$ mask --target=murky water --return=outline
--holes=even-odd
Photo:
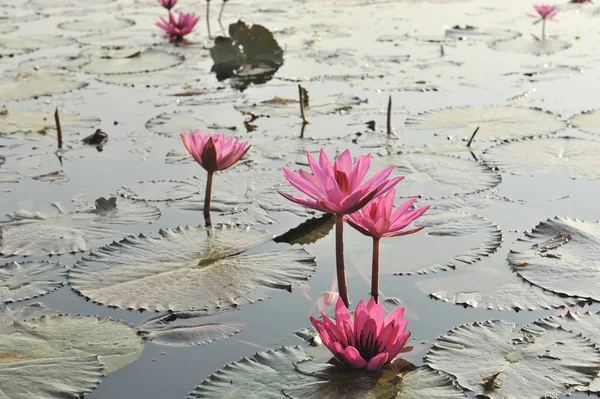
[[[214,77],[203,18],[186,46],[176,47],[164,40],[152,22],[165,12],[153,1],[119,1],[99,3],[31,1],[25,4],[9,0],[0,5],[0,70],[5,74],[0,85],[0,102],[11,115],[23,110],[47,111],[50,127],[54,108],[99,118],[100,122],[75,129],[64,137],[67,147],[61,165],[55,154],[56,138],[48,136],[35,141],[0,136],[1,155],[7,158],[2,168],[19,172],[20,182],[0,184],[0,210],[5,214],[22,209],[37,210],[57,201],[72,211],[72,199],[82,193],[88,201],[115,194],[121,186],[154,180],[184,180],[204,173],[196,163],[165,164],[165,157],[170,150],[184,151],[177,132],[159,134],[146,123],[159,115],[188,112],[212,131],[222,130],[250,140],[259,167],[278,168],[290,162],[295,170],[303,160],[302,149],[325,147],[330,154],[349,147],[353,154],[386,154],[389,149],[433,152],[472,161],[472,155],[465,147],[465,137],[450,129],[438,135],[403,124],[407,116],[448,107],[481,106],[539,107],[564,121],[582,112],[600,107],[597,86],[597,6],[567,7],[559,13],[559,23],[548,23],[549,35],[572,45],[549,56],[518,52],[521,45],[508,46],[508,51],[496,51],[488,44],[520,33],[519,41],[528,41],[538,30],[524,14],[531,6],[520,1],[345,1],[232,0],[227,5],[224,22],[233,23],[239,19],[267,27],[284,51],[285,63],[265,85],[251,85],[240,93]],[[433,292],[493,291],[501,281],[521,281],[510,269],[505,258],[523,232],[554,216],[596,221],[600,215],[594,199],[600,192],[598,179],[572,179],[563,165],[554,165],[546,171],[520,176],[502,172],[500,185],[466,197],[465,206],[454,206],[455,211],[480,216],[489,226],[478,225],[473,234],[441,238],[425,234],[382,241],[382,291],[386,297],[398,298],[407,310],[414,349],[404,356],[418,365],[434,340],[452,327],[475,320],[500,319],[523,326],[540,317],[556,314],[556,310],[503,311],[460,306],[430,298]],[[241,305],[241,311],[216,317],[217,321],[244,322],[245,330],[228,339],[206,345],[180,348],[147,343],[140,359],[105,377],[89,398],[183,398],[210,373],[256,351],[300,342],[292,333],[309,325],[309,316],[319,314],[313,302],[335,282],[332,234],[304,248],[317,258],[318,270],[305,285],[294,287],[291,293],[271,289],[263,300]],[[144,65],[134,74],[86,73],[75,60],[91,56],[89,66],[103,59],[103,44],[137,51],[150,47],[186,57],[183,66],[163,66],[163,56]],[[139,326],[154,313],[112,309],[87,301],[65,286],[47,295],[15,303],[15,307],[41,302],[46,308],[66,313],[108,316]],[[352,303],[369,296],[370,240],[346,228],[348,282]],[[155,233],[161,228],[201,224],[202,214],[157,202],[162,214],[154,223],[118,226],[123,233]],[[62,80],[53,96],[42,96],[49,88],[9,87],[18,74],[59,71],[87,87],[68,91]],[[403,276],[393,275],[465,256],[484,244],[496,226],[502,231],[502,243],[472,264],[457,261],[456,270]],[[304,131],[305,142],[290,139],[301,134],[298,105],[256,109],[254,105],[276,97],[297,99],[299,81],[308,91],[314,110],[308,109],[309,124]],[[90,31],[62,30],[58,25],[82,19],[114,22],[117,16],[136,22],[129,27]],[[256,226],[279,235],[305,219],[286,212],[269,213],[278,223]],[[439,205],[441,182],[421,171],[427,181],[415,185],[429,190],[418,203]],[[110,136],[102,151],[79,143],[81,139],[100,128]],[[394,104],[393,124],[399,137],[392,141],[385,138],[385,111],[390,93]],[[444,29],[457,25],[478,27],[480,35],[464,34],[464,41],[444,36]],[[18,39],[33,35],[55,35],[74,39],[68,42],[22,44]],[[594,141],[596,137],[573,127],[561,128],[554,137],[577,137]],[[253,121],[257,129],[247,133],[243,109],[269,114]],[[473,155],[480,161],[485,150],[498,143],[475,138]],[[69,182],[47,182],[31,178],[60,170]],[[178,6],[187,11],[204,12],[205,2],[181,0]],[[68,268],[82,255],[58,257]],[[584,170],[597,168],[598,157],[585,160]],[[287,248],[287,244],[268,243],[257,249]],[[21,99],[17,93],[28,90],[40,97]],[[469,197],[491,202],[485,206],[471,203]],[[352,96],[366,101],[347,108]],[[235,172],[215,178],[237,179]],[[174,96],[186,92],[203,92],[193,96]],[[536,119],[525,126],[536,130]],[[213,31],[220,33],[217,22],[212,21]],[[375,132],[365,125],[375,120]],[[469,169],[455,175],[477,173]]]

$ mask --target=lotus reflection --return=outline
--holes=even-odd
[[[272,79],[273,75],[283,64],[283,51],[269,30],[262,26],[255,24],[250,27],[242,21],[229,25],[229,37],[220,36],[216,38],[214,47],[209,51],[214,63],[211,72],[215,72],[217,79],[221,81],[231,78],[230,82],[232,87],[241,91],[245,89],[251,84],[263,84]]]

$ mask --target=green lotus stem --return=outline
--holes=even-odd
[[[206,0],[207,5],[206,6],[206,19],[208,35],[209,39],[213,39],[212,38],[210,27],[210,1],[212,0]]]
[[[349,305],[349,300],[348,293],[344,260],[344,256],[343,249],[344,251],[343,234],[343,215],[336,215],[336,226],[335,230],[336,236],[336,267],[339,295],[341,299],[342,299],[347,308]]]
[[[546,40],[546,18],[542,19],[542,40]]]
[[[204,205],[203,211],[205,224],[206,227],[210,227],[211,225],[210,209],[211,203],[212,186],[213,176],[214,172],[208,172],[206,187]]]
[[[372,267],[371,286],[371,295],[374,299],[376,303],[378,302],[379,286],[379,269],[380,239],[376,237],[373,237]]]

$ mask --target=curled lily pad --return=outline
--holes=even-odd
[[[123,205],[116,201],[117,209],[102,207],[87,208],[84,212],[66,212],[58,206],[54,207],[48,212],[38,212],[20,211],[9,214],[9,221],[2,223],[2,238],[0,242],[0,253],[4,256],[11,256],[15,255],[26,256],[43,255],[47,254],[54,255],[84,251],[96,246],[107,240],[122,238],[126,234],[108,227],[106,225],[125,224],[150,223],[161,215],[157,208],[143,202],[135,206],[124,205],[127,201],[122,199]]]
[[[0,357],[2,365],[12,365],[18,367],[22,362],[34,367],[40,362],[48,364],[63,358],[74,360],[91,356],[98,359],[101,363],[100,371],[107,373],[113,372],[137,359],[143,350],[143,343],[136,330],[123,322],[97,317],[59,315],[57,316],[45,316],[35,319],[23,321],[16,320],[11,324],[0,330]],[[46,379],[52,377],[52,372],[45,371],[51,375],[46,375]],[[3,373],[0,369],[0,381]],[[50,389],[59,389],[58,385]],[[53,385],[47,380],[48,385]],[[3,393],[5,386],[3,381]]]
[[[73,80],[70,73],[63,71],[52,71],[48,72],[42,71],[24,72],[18,71],[6,71],[0,84],[0,100],[6,101],[13,100],[22,100],[44,96],[50,96],[56,94],[63,93],[86,87],[88,83]]]
[[[600,179],[600,170],[597,166],[597,155],[600,151],[600,142],[567,137],[555,138],[523,140],[511,142],[493,147],[484,153],[483,157],[485,161],[497,167],[503,171],[518,175],[537,175],[547,173],[555,169],[562,169],[571,179],[588,179],[593,180]]]
[[[27,299],[43,295],[55,290],[62,286],[66,280],[66,269],[62,264],[51,262],[11,262],[0,266],[0,303],[9,303]]]
[[[180,181],[149,181],[147,182],[141,182],[124,186],[116,191],[118,194],[123,197],[138,201],[149,201],[153,202],[166,201],[175,201],[189,198],[200,192],[201,188],[197,185],[190,182]]]
[[[597,366],[600,362],[600,351],[588,340],[579,335],[560,328],[532,335],[531,330],[518,330],[515,325],[497,320],[462,325],[439,337],[425,358],[430,367],[455,376],[459,385],[479,395],[495,399],[538,399],[542,397],[552,397],[567,393],[575,386],[588,385],[597,373]]]
[[[0,134],[12,138],[21,139],[38,140],[45,136],[56,136],[56,131],[53,111],[46,111],[36,110],[34,111],[11,111],[4,115],[0,115]],[[62,130],[64,135],[70,135],[79,131],[96,126],[101,121],[97,118],[63,111],[59,112]]]
[[[499,40],[491,43],[490,47],[495,50],[502,51],[507,51],[540,55],[545,54],[550,54],[570,48],[572,44],[568,42],[556,39],[534,40],[527,38],[521,38],[523,39],[509,40]]]
[[[450,380],[429,369],[403,370],[393,364],[375,372],[366,372],[362,370],[350,370],[328,363],[318,363],[302,349],[296,346],[260,352],[250,359],[246,358],[238,362],[230,364],[209,377],[190,394],[188,398],[199,398],[212,399],[228,397],[237,397],[279,399],[289,398],[300,399],[343,398],[352,399],[443,399],[466,398],[464,394],[454,388]]]
[[[79,261],[69,273],[69,280],[73,288],[86,297],[103,304],[125,308],[157,310],[189,310],[235,304],[240,300],[250,302],[268,288],[291,290],[292,285],[307,280],[316,268],[313,257],[302,250],[285,250],[248,254],[243,252],[270,239],[270,234],[261,231],[237,228],[183,228],[160,230],[157,238],[141,235],[137,237],[131,236],[117,243],[104,247]]]
[[[600,244],[600,222],[587,222],[565,218],[555,218],[540,223],[530,233],[526,233],[525,241],[528,248],[524,250],[512,250],[508,257],[509,262],[515,271],[526,280],[546,289],[558,293],[566,295],[600,300],[600,273],[598,269],[599,261],[597,255],[597,249]]]
[[[62,22],[57,26],[61,29],[73,31],[110,31],[123,29],[134,25],[135,21],[131,19],[121,18],[108,18],[104,19],[92,18],[83,18],[85,19],[80,19]]]
[[[384,167],[394,165],[394,174],[406,176],[397,187],[397,197],[401,198],[419,196],[426,198],[438,198],[452,195],[473,193],[492,188],[500,183],[501,178],[498,172],[483,164],[470,160],[444,155],[424,153],[414,153],[404,154],[400,153],[392,155],[372,158],[372,170],[379,170]]]
[[[585,112],[572,118],[571,119],[571,124],[576,127],[583,131],[596,135],[600,135],[600,110],[595,110],[593,111]]]
[[[516,107],[496,106],[495,107],[475,108],[468,107],[460,108],[450,108],[426,112],[417,116],[408,118],[405,123],[414,128],[425,131],[430,131],[439,135],[451,135],[468,140],[476,129],[479,128],[474,140],[502,140],[545,135],[556,132],[566,127],[566,123],[558,119],[555,115],[537,109]]]
[[[150,120],[146,123],[146,129],[162,135],[178,138],[182,131],[186,131],[199,129],[203,132],[207,130],[208,124],[207,122],[200,118],[195,116],[193,112],[176,112],[174,113],[163,113]]]
[[[172,312],[152,318],[143,324],[140,329],[140,333],[144,339],[158,344],[176,346],[181,346],[202,345],[222,340],[230,337],[240,332],[244,329],[244,325],[239,323],[216,322],[212,320],[215,316],[232,311],[230,310],[223,310],[221,311],[198,311]],[[203,321],[205,317],[211,317],[207,320]]]
[[[86,72],[100,74],[127,74],[131,73],[152,71],[166,69],[181,64],[184,60],[183,56],[175,54],[162,50],[150,48],[142,51],[135,49],[106,50],[99,53],[94,52],[88,56],[88,61],[79,67]]]

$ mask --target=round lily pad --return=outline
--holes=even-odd
[[[550,54],[570,48],[573,44],[559,39],[534,40],[527,37],[514,40],[499,40],[491,43],[490,47],[495,50],[502,51],[508,51],[520,53],[535,54],[535,55]]]
[[[10,138],[21,139],[38,140],[45,136],[56,136],[56,130],[54,116],[54,111],[47,111],[36,110],[32,111],[11,111],[4,115],[0,115],[0,134]],[[101,122],[99,118],[87,116],[61,111],[59,113],[63,134],[67,135],[78,133],[82,130],[92,128],[96,126]]]
[[[425,358],[428,366],[454,376],[460,386],[482,396],[497,399],[538,399],[542,397],[553,397],[567,393],[576,386],[589,384],[596,374],[600,363],[600,351],[588,340],[577,334],[561,329],[548,330],[534,335],[530,330],[518,330],[515,325],[497,320],[462,325],[439,337]]]
[[[61,71],[53,71],[49,72],[41,71],[24,72],[16,70],[5,72],[0,83],[0,100],[4,101],[17,100],[22,100],[44,96],[50,96],[56,94],[63,93],[86,87],[88,83],[73,80],[70,73]]]
[[[29,52],[41,49],[46,49],[64,46],[74,43],[73,39],[57,35],[33,35],[31,36],[5,36],[0,39],[0,54],[9,54],[14,53]]]
[[[146,124],[146,129],[162,135],[179,138],[180,134],[184,131],[188,131],[198,129],[204,133],[207,129],[208,123],[199,117],[194,116],[194,112],[175,112],[173,113],[163,113],[149,120]]]
[[[526,241],[528,248],[524,250],[512,250],[508,257],[508,261],[515,271],[527,281],[554,292],[566,295],[600,300],[600,261],[597,256],[597,249],[600,244],[600,222],[587,222],[565,218],[556,218],[539,223],[530,233],[526,233]]]
[[[136,49],[112,51],[103,51],[99,53],[93,53],[88,56],[88,61],[79,67],[86,72],[100,74],[124,74],[142,72],[146,72],[165,69],[181,64],[184,60],[183,56],[174,54],[167,51],[150,48],[142,51]]]
[[[397,197],[401,198],[419,196],[426,198],[436,198],[461,194],[476,193],[493,187],[500,183],[501,179],[500,174],[484,164],[469,160],[450,156],[427,153],[415,153],[403,154],[398,154],[380,157],[373,157],[371,161],[371,170],[378,170],[391,165],[395,166],[393,175],[405,175],[404,179],[396,186]]]
[[[600,142],[567,137],[555,138],[536,139],[515,141],[493,147],[483,154],[483,159],[503,171],[518,175],[538,175],[550,172],[555,169],[563,170],[571,179],[586,179],[593,180],[600,179],[600,170],[597,166],[598,158],[600,151]]]
[[[235,304],[239,301],[247,302],[257,298],[267,287],[290,290],[292,286],[308,279],[316,268],[313,257],[303,250],[293,249],[247,254],[243,252],[270,239],[270,235],[265,232],[240,228],[183,228],[160,230],[158,238],[142,235],[136,237],[132,236],[103,248],[80,260],[69,273],[69,280],[73,288],[86,297],[109,306],[137,309],[160,310],[189,310]]]
[[[514,39],[522,36],[519,32],[510,30],[498,29],[480,29],[474,26],[466,25],[468,26],[461,26],[457,25],[445,30],[445,37],[452,38],[463,41],[479,41],[502,40]]]
[[[0,303],[8,303],[28,299],[46,294],[55,290],[62,286],[66,280],[66,269],[62,264],[51,262],[11,262],[0,266]]]
[[[118,194],[123,197],[138,201],[148,201],[152,202],[167,201],[175,201],[189,198],[203,190],[199,186],[190,182],[182,181],[151,181],[143,182],[127,185],[117,190]]]
[[[467,140],[472,136],[475,130],[479,128],[474,140],[502,140],[545,135],[554,133],[566,127],[566,123],[558,119],[555,115],[537,109],[516,107],[496,106],[495,107],[475,108],[468,107],[460,108],[450,108],[426,112],[417,116],[407,118],[406,124],[414,128],[440,135],[450,135]]]
[[[450,380],[436,372],[425,368],[402,372],[393,364],[375,372],[345,369],[338,365],[317,362],[301,348],[297,346],[259,352],[251,359],[245,358],[238,362],[230,364],[209,377],[190,394],[189,398],[219,399],[227,397],[240,397],[274,399],[284,398],[303,399],[341,398],[368,399],[451,399],[466,398],[465,394],[455,389]]]
[[[80,19],[62,22],[57,26],[61,29],[73,31],[110,31],[123,29],[134,25],[135,21],[131,19],[121,18],[108,18],[104,19],[92,18],[83,18],[85,19]]]
[[[102,375],[116,370],[135,360],[143,351],[143,343],[135,330],[121,322],[96,317],[60,315],[62,316],[44,316],[40,318],[26,321],[16,319],[0,325],[0,381],[3,395],[9,399],[23,399],[32,398],[53,399],[59,397],[78,397],[94,388]]]
[[[140,334],[144,339],[161,345],[180,346],[202,345],[207,344],[225,339],[239,333],[244,329],[244,325],[240,323],[216,322],[213,318],[223,314],[230,313],[231,309],[227,310],[215,311],[202,311],[170,312],[166,314],[154,317],[144,323],[140,329]],[[204,321],[206,317],[210,318]]]
[[[571,125],[583,131],[596,135],[600,135],[600,110],[596,110],[592,111],[586,112],[571,118]]]
[[[85,36],[76,37],[76,40],[82,44],[87,45],[91,45],[99,47],[116,49],[137,47],[139,49],[165,42],[165,40],[160,34],[160,30],[158,29],[146,30],[137,30],[129,31],[125,29],[114,30],[109,32],[95,33]]]

